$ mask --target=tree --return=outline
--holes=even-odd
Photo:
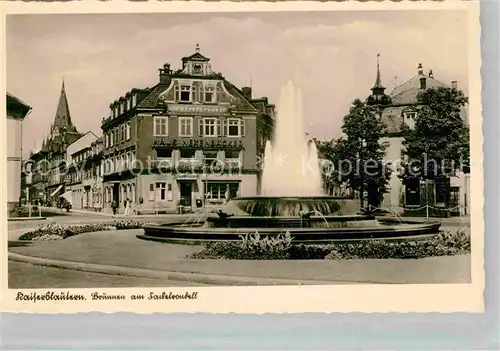
[[[318,147],[323,156],[331,161],[335,168],[334,175],[339,183],[347,183],[351,189],[359,191],[361,208],[365,206],[363,196],[365,189],[368,193],[368,203],[373,206],[378,207],[387,188],[391,170],[384,164],[385,148],[380,142],[385,129],[379,117],[379,109],[375,106],[369,106],[357,99],[353,103],[348,114],[344,117],[342,129],[344,136],[338,139],[322,143]]]
[[[460,91],[454,88],[439,87],[428,89],[419,93],[417,97],[418,102],[417,113],[413,130],[403,125],[404,139],[403,143],[405,159],[403,166],[404,172],[399,176],[405,180],[414,179],[433,180],[444,184],[445,198],[445,204],[449,203],[449,178],[459,171],[469,172],[469,134],[468,127],[462,118],[461,111],[468,102],[468,98]]]

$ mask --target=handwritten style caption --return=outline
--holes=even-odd
[[[198,297],[198,292],[173,293],[172,291],[168,292],[151,292],[148,294],[112,294],[101,292],[92,292],[88,294],[74,294],[70,292],[59,292],[49,291],[44,293],[36,292],[32,292],[28,293],[18,292],[16,296],[16,301],[23,301],[36,303],[37,302],[63,301],[110,300],[130,300],[134,301],[155,300],[196,300]]]

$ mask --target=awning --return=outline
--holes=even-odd
[[[61,195],[60,196],[61,198],[65,198],[71,205],[72,203],[72,191],[67,191]]]
[[[56,194],[62,189],[63,185],[62,183],[60,186],[59,184],[59,188],[58,186],[55,191],[52,192],[50,196],[52,197]]]

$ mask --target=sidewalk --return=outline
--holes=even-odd
[[[6,220],[9,222],[26,221],[47,220],[46,219],[48,218],[41,216],[43,217],[34,216],[32,217],[10,217]]]
[[[70,212],[65,212],[67,211],[63,209],[59,209],[52,207],[42,207],[45,211],[50,212],[56,213],[67,214],[72,215],[70,213],[87,215],[113,219],[128,219],[132,220],[151,219],[157,218],[155,219],[170,218],[168,219],[177,218],[182,219],[193,218],[202,215],[197,213],[173,214],[145,214],[139,215],[133,214],[127,215],[120,213],[115,215],[109,212],[100,212],[88,210],[80,209],[71,209]]]
[[[82,234],[65,240],[49,242],[37,242],[29,246],[9,248],[9,257],[13,260],[99,273],[146,276],[150,274],[169,275],[172,279],[202,282],[215,285],[241,285],[242,280],[247,284],[259,284],[264,281],[291,280],[298,284],[304,284],[311,281],[336,283],[424,284],[441,283],[470,283],[470,255],[428,258],[411,260],[347,260],[343,261],[325,260],[299,260],[281,261],[277,260],[257,261],[235,260],[197,260],[185,258],[188,253],[199,250],[199,246],[167,244],[139,240],[135,237],[143,231],[139,229]]]

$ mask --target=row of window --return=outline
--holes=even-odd
[[[121,99],[121,102],[113,105],[111,109],[111,115],[113,118],[117,117],[128,110],[129,110],[136,106],[137,102],[137,98],[136,94],[133,94],[125,100]]]
[[[135,184],[120,184],[119,189],[118,198],[114,199],[113,196],[113,187],[104,187],[104,199],[106,203],[110,204],[114,200],[122,203],[118,204],[122,207],[125,200],[128,199],[131,203],[135,203]]]
[[[204,137],[215,137],[219,136],[236,137],[243,137],[245,134],[245,120],[238,118],[233,118],[221,119],[210,117],[206,117],[198,120],[198,135]],[[179,137],[194,137],[194,121],[193,117],[179,117],[179,129],[178,133]],[[169,136],[169,117],[165,116],[154,116],[154,136]]]
[[[184,84],[180,84],[180,86],[176,84],[174,87],[174,100],[177,102],[191,102],[214,103],[220,101],[221,90],[220,85],[202,85],[198,87],[195,85]]]
[[[136,159],[136,155],[135,151],[129,151],[109,158],[103,161],[103,172],[105,175],[130,169],[132,168]]]
[[[239,187],[239,183],[213,183],[207,182],[205,190],[205,196],[207,201],[214,200],[220,200],[237,197]],[[172,183],[164,182],[158,182],[154,183],[150,183],[149,194],[149,202],[156,202],[173,201],[173,190]]]
[[[105,148],[108,148],[118,144],[122,142],[127,141],[131,139],[131,126],[130,121],[129,123],[123,124],[106,133],[105,134]]]
[[[241,150],[224,150],[220,152],[224,154],[223,155],[218,152],[220,151],[209,150],[205,150],[183,149],[179,150],[165,149],[157,149],[156,152],[156,159],[171,159],[174,155],[175,150],[178,152],[178,156],[181,160],[186,159],[193,159],[197,157],[197,152],[202,153],[198,156],[204,159],[215,160],[219,158],[230,159],[240,159],[241,154]]]

